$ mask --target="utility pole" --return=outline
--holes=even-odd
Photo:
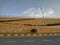
[[[39,8],[41,9],[41,14],[43,19],[44,19],[44,15],[43,8]]]
[[[41,9],[42,21],[42,22],[44,26],[44,9],[43,8],[39,8]]]

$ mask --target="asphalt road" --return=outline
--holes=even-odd
[[[23,37],[17,36],[19,37],[10,36],[12,37],[8,37],[4,36],[6,37],[0,37],[0,45],[60,45],[60,36],[53,36],[49,37],[51,36],[43,37],[45,36],[39,37]]]

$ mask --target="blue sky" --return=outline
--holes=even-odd
[[[31,8],[35,8],[37,10],[39,8],[44,8],[46,10],[50,8],[54,11],[55,16],[58,16],[59,18],[60,14],[60,0],[0,0],[0,16],[7,17],[15,17],[24,16],[24,14],[23,13],[27,10]]]

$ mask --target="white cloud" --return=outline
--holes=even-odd
[[[51,9],[53,8],[50,8],[46,10],[43,8],[36,8],[38,9],[34,8],[29,8],[31,9],[27,9],[27,10],[23,12],[24,17],[37,18],[44,18],[42,17],[47,18],[52,18],[56,17],[53,10]]]

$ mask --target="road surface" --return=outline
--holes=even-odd
[[[43,36],[39,37],[40,36],[36,37],[24,37],[18,36],[19,37],[10,36],[12,37],[3,36],[5,37],[0,37],[0,45],[60,45],[60,36],[45,36],[47,37]]]

